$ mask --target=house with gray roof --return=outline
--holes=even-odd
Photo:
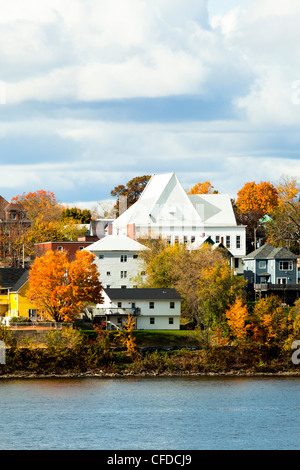
[[[94,318],[97,317],[107,324],[108,329],[121,328],[127,320],[129,314],[135,319],[135,329],[142,329],[175,330],[180,329],[180,319],[182,298],[176,290],[172,288],[128,288],[126,289],[118,288],[103,289],[103,303],[98,305],[93,311]]]
[[[244,277],[248,282],[248,288],[260,293],[280,295],[284,301],[293,301],[293,299],[299,298],[300,286],[298,282],[298,273],[297,262],[298,256],[283,247],[274,247],[272,244],[268,243],[250,253],[243,258],[244,268]]]

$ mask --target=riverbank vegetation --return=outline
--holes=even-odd
[[[228,321],[225,329],[220,327],[211,331],[208,342],[199,329],[174,331],[134,331],[134,323],[129,321],[127,327],[123,331],[113,332],[97,327],[90,332],[80,328],[65,328],[61,330],[50,330],[43,345],[27,340],[17,341],[8,328],[0,327],[0,338],[6,345],[6,357],[5,364],[0,364],[0,376],[47,376],[56,375],[61,376],[100,375],[158,375],[162,374],[175,375],[206,374],[244,374],[279,373],[300,374],[299,364],[292,360],[293,344],[300,336],[300,300],[291,308],[283,308],[277,298],[261,299],[254,305],[250,306],[238,302],[226,312]]]

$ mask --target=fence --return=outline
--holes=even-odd
[[[34,321],[26,322],[18,322],[8,321],[2,323],[9,327],[9,328],[14,330],[21,329],[61,329],[66,326],[70,326],[71,325],[60,322],[38,322]]]

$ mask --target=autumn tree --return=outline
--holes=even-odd
[[[83,250],[76,253],[76,260],[69,262],[65,253],[49,251],[42,257],[36,258],[30,270],[29,283],[29,288],[26,295],[30,300],[36,304],[43,317],[56,321],[72,321],[82,312],[88,304],[102,303],[102,287],[99,277],[96,264],[94,262],[95,256],[87,251]]]
[[[42,190],[38,190],[38,191],[16,196],[17,197],[12,198],[12,202],[20,202],[27,212],[27,218],[33,221],[37,220],[47,222],[60,220],[62,213],[62,206],[57,201],[53,192]]]
[[[249,315],[247,305],[241,297],[237,297],[234,303],[226,310],[225,314],[227,322],[229,329],[229,338],[235,341],[239,344],[245,344],[247,340],[248,331],[249,327],[248,321]]]
[[[136,202],[139,198],[144,189],[151,177],[150,175],[143,175],[145,176],[140,176],[132,178],[131,180],[127,182],[126,186],[122,185],[117,186],[111,191],[111,195],[117,197],[118,199],[114,207],[115,207],[116,215],[119,216],[120,212],[120,197],[126,198],[126,208],[128,208]]]
[[[218,191],[214,189],[214,185],[213,187],[210,182],[206,181],[203,183],[198,183],[193,186],[188,194],[218,194]]]
[[[126,347],[127,353],[130,356],[134,356],[136,352],[136,343],[134,335],[134,331],[136,326],[135,320],[133,316],[129,314],[127,319],[124,323],[123,328],[123,330],[118,331],[117,336],[124,347]]]
[[[273,245],[278,247],[282,246],[288,248],[296,254],[300,254],[300,201],[299,196],[300,188],[298,183],[295,178],[282,177],[277,187],[279,198],[279,204],[273,212],[272,216],[266,224],[266,232],[268,239]]]
[[[145,279],[140,286],[158,288],[175,288],[182,297],[182,312],[185,318],[199,326],[203,339],[207,339],[210,330],[225,313],[226,308],[234,301],[237,295],[241,296],[244,284],[242,277],[232,275],[225,249],[212,250],[210,244],[206,244],[198,250],[188,250],[185,245],[176,245],[170,246],[163,240],[159,239],[148,244],[149,251],[141,252],[140,259],[143,264],[146,274]]]
[[[273,295],[269,297],[262,298],[257,301],[253,310],[250,316],[249,325],[249,334],[254,343],[268,346],[282,344],[288,336],[289,324],[289,317],[285,312],[280,299],[276,296]]]
[[[264,242],[266,238],[265,230],[264,226],[259,223],[264,216],[272,214],[279,204],[278,191],[270,182],[261,182],[257,184],[254,182],[250,182],[245,184],[241,190],[237,194],[237,200],[232,202],[237,222],[239,224],[246,226],[246,234],[247,252],[251,251],[256,248],[255,243],[256,239],[260,239]]]
[[[231,268],[225,258],[223,258],[212,265],[202,270],[198,283],[197,293],[198,299],[200,319],[207,332],[217,329],[223,329],[226,324],[225,312],[234,304],[237,298],[243,298],[245,294],[245,282],[242,276],[233,275]]]
[[[264,215],[269,214],[278,206],[278,191],[271,183],[267,182],[261,182],[257,184],[254,182],[250,182],[245,184],[243,188],[237,193],[237,203],[236,201],[237,208],[240,213],[247,213],[253,211],[257,213],[260,218]]]
[[[78,237],[86,234],[86,227],[80,227],[73,219],[69,219],[67,224],[63,221],[52,221],[48,222],[36,220],[27,232],[22,235],[16,243],[21,247],[24,247],[25,256],[30,257],[34,257],[35,253],[34,245],[37,243],[41,243],[55,241],[76,241]]]
[[[76,207],[71,207],[73,208],[67,208],[62,211],[62,220],[66,222],[70,221],[69,220],[73,221],[77,221],[77,223],[82,224],[89,224],[91,220],[91,214],[90,210],[86,209],[82,210]]]

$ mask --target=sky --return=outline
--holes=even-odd
[[[276,185],[282,176],[300,177],[300,53],[300,1],[294,0],[116,0],[0,0],[0,194],[9,201],[14,196],[42,189],[53,192],[60,202],[89,208],[94,204],[111,198],[110,191],[119,184],[125,184],[135,176],[175,172],[184,188],[189,189],[199,182],[210,181],[217,191],[235,196],[247,181],[269,181]]]

